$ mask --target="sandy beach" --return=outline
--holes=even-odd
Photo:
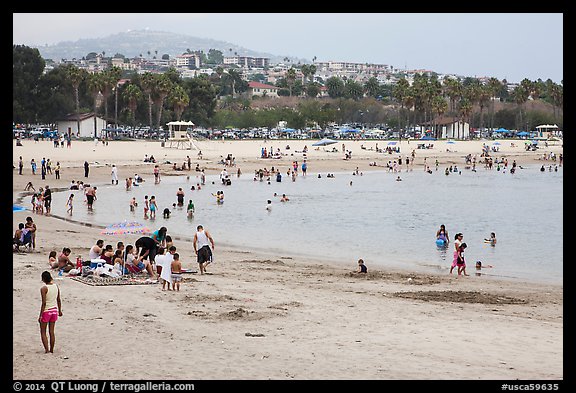
[[[114,246],[118,240],[133,244],[138,235],[119,237],[100,235],[100,228],[25,211],[13,213],[12,231],[30,215],[38,227],[35,252],[13,254],[13,379],[30,380],[342,380],[563,380],[563,286],[509,281],[483,280],[472,272],[470,277],[424,274],[408,271],[370,268],[366,275],[354,274],[356,260],[345,266],[322,261],[228,247],[215,237],[217,262],[209,267],[209,275],[185,274],[180,292],[162,291],[159,284],[92,286],[64,276],[56,281],[61,290],[63,315],[56,324],[56,348],[54,354],[44,354],[37,321],[40,307],[41,272],[48,269],[48,252],[71,248],[71,257],[85,256],[98,238]],[[130,142],[112,141],[107,145],[73,141],[71,148],[54,148],[50,141],[23,141],[24,146],[13,146],[13,203],[31,206],[24,188],[30,180],[36,189],[49,185],[51,189],[66,189],[74,178],[99,186],[110,184],[111,165],[117,165],[120,185],[136,173],[152,182],[154,164],[143,162],[145,155],[156,157],[163,176],[193,174],[196,163],[210,175],[222,171],[220,160],[231,154],[244,175],[251,176],[256,169],[274,166],[285,172],[295,159],[301,164],[305,145],[309,174],[346,171],[383,169],[387,161],[396,159],[398,154],[376,153],[375,144],[384,149],[389,141],[345,141],[315,150],[312,140],[226,141],[197,141],[203,157],[199,160],[198,151],[162,148],[160,142],[140,141]],[[415,153],[414,171],[439,161],[441,168],[453,164],[463,167],[466,154],[480,155],[483,142],[491,146],[493,141],[458,141],[452,145],[436,140],[432,149],[417,149],[417,141],[400,141],[401,157]],[[493,157],[515,160],[520,165],[555,165],[542,157],[549,152],[563,153],[562,145],[543,147],[535,152],[525,151],[523,142],[503,140]],[[185,269],[197,269],[192,243],[174,240]],[[53,174],[40,179],[40,160],[44,157],[61,164],[61,179],[56,180]],[[259,159],[262,147],[282,150],[281,159]],[[174,171],[171,163],[183,164],[189,154],[193,171]],[[343,160],[342,144],[353,153],[351,160]],[[38,164],[37,174],[32,176],[29,163],[33,157]],[[18,156],[24,160],[24,175],[18,175]],[[84,160],[90,162],[89,178],[84,178]]]

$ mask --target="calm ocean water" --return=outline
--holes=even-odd
[[[359,258],[363,258],[368,268],[398,267],[423,272],[448,272],[452,259],[453,235],[461,231],[468,246],[465,253],[469,273],[474,277],[474,263],[478,260],[495,267],[485,270],[485,276],[561,284],[563,277],[563,170],[539,172],[539,166],[529,166],[512,173],[478,168],[477,172],[466,170],[446,176],[442,170],[429,174],[420,168],[398,174],[385,172],[367,172],[363,176],[337,172],[334,178],[317,178],[317,172],[309,172],[307,177],[299,176],[294,183],[284,173],[282,183],[253,181],[252,173],[232,177],[232,186],[222,186],[217,176],[207,176],[206,186],[193,192],[189,188],[199,182],[193,170],[188,182],[185,177],[164,177],[160,185],[154,185],[151,175],[144,184],[126,192],[124,185],[99,187],[93,213],[88,213],[78,190],[72,219],[104,225],[124,220],[145,222],[152,230],[166,225],[169,234],[192,238],[197,224],[201,224],[211,232],[217,244],[270,251],[283,255],[300,255],[339,261],[354,269]],[[172,209],[179,186],[185,191],[185,202],[192,198],[196,207],[196,214],[191,220],[186,217],[185,207]],[[160,209],[155,220],[143,220],[143,195],[155,195]],[[436,247],[435,234],[440,224],[445,224],[452,242],[448,250]],[[52,210],[55,215],[66,216],[65,203],[70,191],[55,193]],[[211,193],[224,190],[225,202],[219,206]],[[494,231],[498,240],[495,248],[483,242]],[[129,199],[136,197],[139,205],[135,213],[129,212]],[[162,218],[162,211],[167,206],[173,211],[169,219]],[[273,193],[288,195],[290,202],[282,203]],[[267,198],[272,200],[272,212],[265,211]],[[403,181],[395,181],[399,174]]]

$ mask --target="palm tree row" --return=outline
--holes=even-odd
[[[380,97],[388,95],[385,104],[391,104],[397,107],[397,125],[399,129],[406,129],[416,124],[428,124],[433,131],[434,136],[438,137],[438,119],[445,115],[458,120],[458,124],[465,122],[471,123],[475,112],[479,113],[479,128],[485,128],[485,110],[488,110],[488,128],[494,128],[494,104],[500,98],[507,97],[506,82],[492,77],[485,85],[475,78],[460,79],[447,77],[440,81],[436,75],[417,74],[411,85],[406,78],[401,78],[387,93],[373,76],[363,84],[351,79],[332,77],[325,82],[329,95],[334,98],[342,97],[358,100],[364,96]],[[148,73],[132,78],[120,91],[131,121],[135,124],[135,116],[138,104],[143,98],[147,103],[149,127],[158,129],[162,125],[163,110],[167,103],[179,121],[191,103],[191,98],[182,85],[182,79],[173,71],[162,74]],[[104,106],[104,118],[108,121],[108,99],[113,92],[118,92],[121,70],[113,67],[103,72],[91,74],[71,65],[65,70],[73,90],[77,115],[80,110],[78,94],[80,85],[84,81],[93,98],[93,109],[96,114],[100,106]],[[545,96],[554,105],[554,117],[559,116],[563,103],[563,87],[552,82],[532,81],[525,79],[512,92],[509,98],[518,106],[517,129],[521,129],[525,124],[526,104],[530,98],[535,99]],[[234,99],[238,85],[245,83],[237,70],[231,69],[226,72],[218,69],[210,81],[220,83],[220,91],[227,85]],[[301,65],[300,70],[308,87],[314,86],[315,65]],[[291,94],[296,81],[296,69],[292,67],[286,72],[285,81]],[[214,100],[219,94],[218,89],[214,88]],[[154,106],[156,110],[154,119]]]

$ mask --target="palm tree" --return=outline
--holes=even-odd
[[[437,114],[438,117],[440,117],[447,111],[448,107],[448,103],[447,103],[445,98],[439,95],[432,97],[432,102],[431,109],[432,107],[432,112]],[[437,128],[436,117],[433,117],[434,137],[438,139],[438,132]]]
[[[121,70],[117,67],[113,67],[106,71],[101,74],[102,80],[102,94],[104,98],[105,118],[107,124],[109,120],[108,115],[108,104],[107,106],[108,98],[112,94],[112,90],[117,89],[117,85],[121,75]]]
[[[466,121],[464,120],[469,119],[469,118],[472,112],[472,104],[469,100],[468,98],[464,98],[460,100],[459,107],[459,111],[458,132],[458,139],[461,139],[460,130],[460,123]]]
[[[227,73],[227,80],[230,85],[232,94],[232,98],[234,98],[236,92],[235,89],[236,85],[240,84],[242,80],[241,76],[239,72],[233,69],[229,69]]]
[[[485,107],[489,104],[491,95],[489,86],[487,85],[481,85],[479,88],[478,100],[478,104],[480,109],[480,128],[483,129],[484,127],[484,107]]]
[[[491,107],[490,130],[492,131],[494,127],[494,120],[495,104],[495,100],[498,93],[501,89],[502,88],[502,84],[497,78],[491,77],[487,83],[489,93],[490,91],[492,103]]]
[[[141,80],[141,84],[143,91],[146,95],[148,99],[149,119],[149,125],[151,130],[153,128],[152,119],[152,106],[153,102],[152,97],[152,93],[155,86],[155,81],[156,79],[154,74],[148,72],[143,74]]]
[[[364,85],[364,89],[369,96],[371,97],[375,97],[379,94],[380,86],[380,85],[378,81],[375,77],[370,77],[366,82]]]
[[[309,78],[311,83],[314,82],[314,76],[317,70],[317,66],[313,64],[311,65],[309,65]]]
[[[190,99],[188,95],[184,89],[180,85],[176,85],[174,89],[172,90],[169,101],[170,101],[174,109],[175,114],[178,121],[180,121],[182,115],[184,111],[190,103]]]
[[[401,109],[398,113],[398,127],[400,127],[401,123],[400,115],[404,108],[404,98],[407,94],[410,86],[409,82],[403,77],[397,83],[394,87],[392,94],[395,99],[400,103]],[[399,128],[399,134],[400,130]]]
[[[291,67],[291,68],[287,70],[285,78],[289,87],[290,96],[292,96],[292,89],[294,85],[296,78],[296,71],[295,69]]]
[[[88,90],[93,94],[94,100],[94,138],[98,138],[97,125],[97,110],[98,98],[103,88],[103,83],[101,74],[93,73],[94,74],[89,74],[87,84]]]
[[[343,96],[344,92],[344,82],[339,77],[333,76],[326,80],[326,86],[329,97],[334,98],[339,98]]]
[[[300,68],[300,70],[303,76],[303,81],[304,85],[306,84],[306,80],[308,76],[310,71],[309,69],[309,65],[307,64],[303,64]]]
[[[79,87],[81,83],[86,77],[86,71],[75,66],[72,64],[66,67],[66,74],[71,83],[74,92],[76,108],[77,128],[77,132],[81,131],[80,130],[79,97]]]
[[[160,126],[163,109],[163,105],[166,98],[172,89],[173,87],[172,83],[165,74],[161,74],[156,80],[156,84],[154,89],[156,93],[156,103],[158,107],[157,127],[155,128],[160,129]]]
[[[518,119],[517,129],[520,129],[523,124],[522,109],[525,102],[527,102],[529,94],[528,90],[526,89],[524,85],[520,84],[512,91],[512,95],[514,102],[518,105],[519,115]]]
[[[130,111],[132,122],[132,127],[135,128],[135,115],[138,101],[142,98],[142,92],[139,87],[135,84],[130,83],[126,88],[123,94],[124,98],[128,101],[128,107]]]

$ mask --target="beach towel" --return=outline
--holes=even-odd
[[[171,271],[171,263],[173,259],[173,255],[169,253],[162,255],[157,255],[155,258],[155,263],[160,266],[162,266],[162,269],[160,277],[161,278],[171,284],[172,284]]]

